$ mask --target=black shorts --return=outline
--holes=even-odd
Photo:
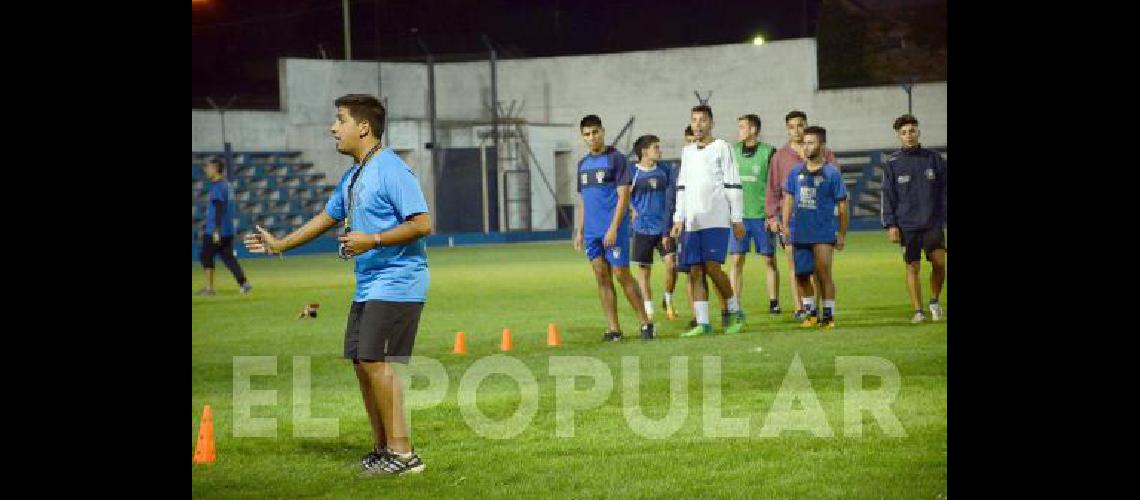
[[[412,352],[420,316],[424,306],[423,302],[394,302],[375,300],[361,302],[352,302],[345,333],[344,350],[344,357],[355,361],[379,361],[408,363]]]
[[[664,246],[664,235],[651,235],[634,233],[632,248],[631,261],[642,265],[650,265],[653,261],[652,255],[653,249],[657,249],[659,254],[662,258],[673,252],[672,248],[667,251]]]
[[[214,244],[211,234],[204,234],[199,256],[202,267],[208,269],[214,269],[214,259],[216,255],[234,255],[233,242],[233,236],[224,236],[220,237],[220,243]]]
[[[904,262],[907,263],[919,262],[922,252],[925,252],[927,261],[931,261],[931,256],[932,252],[939,249],[945,250],[945,235],[941,227],[926,230],[910,231],[901,231],[900,244],[904,249]]]

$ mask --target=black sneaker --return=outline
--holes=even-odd
[[[391,452],[388,452],[375,464],[371,467],[365,467],[363,475],[401,475],[409,473],[421,473],[427,467],[417,453],[412,452],[410,457],[402,458]]]
[[[733,322],[734,316],[733,314],[727,311],[722,311],[721,315],[722,321],[722,328],[726,328]]]
[[[649,323],[641,326],[641,340],[653,340],[655,337],[655,327],[653,323]]]
[[[808,313],[804,310],[801,309],[796,311],[793,316],[793,320],[797,322],[803,321],[808,317]]]
[[[361,464],[365,470],[376,467],[381,463],[388,452],[386,448],[379,452],[372,450],[361,458]]]
[[[604,334],[603,339],[605,341],[620,342],[622,339],[622,335],[620,332],[610,331]]]
[[[694,328],[699,325],[698,324],[697,320],[694,318],[689,322],[688,327],[690,328]]]
[[[776,314],[780,314],[781,310],[777,302],[773,301],[770,301],[769,313],[774,315]]]

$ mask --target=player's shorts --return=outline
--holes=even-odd
[[[688,273],[690,269],[688,265],[683,263],[684,259],[684,246],[682,242],[683,237],[674,240],[675,249],[675,263],[674,270],[677,272]]]
[[[683,260],[681,264],[687,267],[694,265],[700,265],[706,262],[713,261],[723,264],[725,260],[730,232],[729,228],[708,228],[695,231],[686,231],[682,233]]]
[[[774,254],[774,241],[776,237],[774,233],[770,232],[765,228],[765,219],[744,219],[743,223],[745,230],[745,237],[739,240],[734,237],[730,237],[728,253],[733,254],[747,254],[750,248],[754,247],[756,252],[769,257]]]
[[[945,250],[945,235],[941,227],[932,229],[913,231],[901,231],[900,244],[904,249],[904,262],[909,264],[920,260],[921,254],[924,251],[928,262],[931,261],[931,254],[938,249]]]
[[[826,243],[820,243],[794,244],[794,260],[795,274],[798,276],[804,276],[814,273],[815,262],[813,246],[823,244],[835,245],[835,242],[828,242]]]
[[[412,353],[420,316],[424,306],[424,302],[397,302],[374,300],[360,302],[352,302],[345,333],[344,348],[344,358],[353,360],[355,364],[360,361],[376,361],[408,363]]]
[[[219,243],[214,243],[211,234],[204,234],[200,248],[199,257],[201,266],[206,269],[214,269],[215,256],[220,255],[224,260],[234,255],[233,242],[234,236],[221,236]]]
[[[604,248],[603,242],[604,238],[600,237],[586,240],[586,254],[588,261],[592,262],[597,258],[604,255],[607,261],[611,266],[622,267],[628,267],[630,258],[629,252],[630,248],[630,239],[628,235],[628,230],[619,230],[614,247]]]
[[[632,245],[632,256],[631,261],[642,265],[649,265],[653,263],[653,259],[652,255],[655,248],[658,252],[659,256],[663,258],[667,255],[673,252],[673,249],[665,250],[664,241],[665,236],[660,234],[654,235],[643,234],[635,232]]]

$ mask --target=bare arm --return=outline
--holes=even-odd
[[[283,238],[279,239],[274,237],[267,231],[259,226],[255,227],[259,233],[246,235],[245,243],[250,251],[256,253],[266,253],[270,254],[279,253],[298,247],[316,238],[336,225],[337,221],[330,216],[325,211],[321,211],[301,227]]]
[[[602,245],[606,247],[613,246],[616,242],[618,229],[629,208],[629,199],[630,185],[617,186],[618,201],[608,230]]]
[[[794,198],[792,194],[784,192],[784,197],[781,218],[782,216],[781,229],[786,239],[790,236],[790,218],[794,204]]]
[[[432,232],[430,215],[426,213],[420,213],[409,218],[401,224],[389,230],[374,236],[378,246],[397,246],[406,244],[431,234]]]

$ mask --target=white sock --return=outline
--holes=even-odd
[[[646,300],[645,302],[644,300],[644,305],[645,311],[648,316],[652,316],[654,314],[653,307],[653,302],[650,300]]]
[[[804,310],[810,313],[814,310],[814,297],[803,297]]]
[[[709,301],[695,301],[693,304],[697,323],[701,325],[710,325],[709,314]]]
[[[666,304],[670,304],[670,306],[673,302],[673,294],[669,292],[664,292],[664,297]]]
[[[835,311],[835,300],[833,299],[826,299],[828,300],[824,300],[824,306],[825,308],[830,310],[834,315]]]
[[[740,310],[737,297],[733,296],[727,300],[727,305],[728,311],[734,313]]]

